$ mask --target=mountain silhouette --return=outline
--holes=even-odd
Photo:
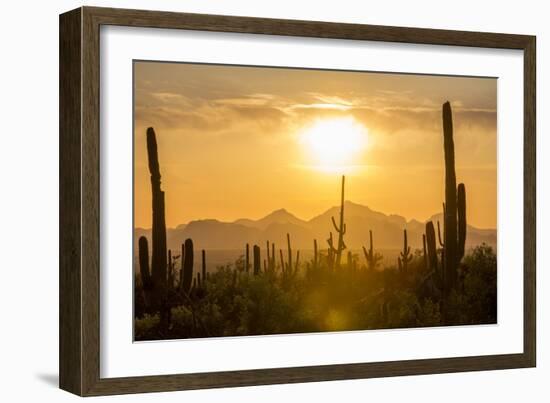
[[[286,248],[286,233],[290,234],[293,248],[308,250],[313,249],[313,239],[317,239],[319,247],[323,249],[327,247],[326,241],[331,230],[336,237],[331,221],[331,217],[338,219],[340,206],[335,206],[308,221],[299,218],[284,209],[277,210],[258,220],[244,218],[231,222],[222,222],[214,219],[196,220],[167,229],[167,242],[170,249],[179,251],[186,238],[192,238],[197,249],[218,250],[243,249],[246,243],[260,245],[263,249],[267,241],[274,242],[277,248]],[[408,221],[403,217],[395,214],[389,215],[375,211],[366,206],[345,200],[345,221],[348,229],[344,238],[349,249],[360,250],[362,246],[369,244],[369,229],[373,231],[374,243],[376,249],[395,250],[403,247],[403,229],[407,229],[409,244],[413,250],[422,248],[422,236],[425,230],[425,223],[414,219]],[[467,226],[466,249],[484,243],[496,248],[496,229],[481,229]],[[136,228],[134,232],[134,244],[137,245],[137,240],[142,234],[150,239],[150,229]],[[441,213],[436,213],[429,220],[433,221],[437,230],[437,221],[443,222]]]
[[[256,228],[264,230],[268,227],[273,224],[293,224],[299,226],[307,226],[307,221],[302,220],[290,213],[285,209],[279,209],[256,221],[248,219],[240,219],[235,221],[234,224],[238,224],[243,225],[249,227]]]

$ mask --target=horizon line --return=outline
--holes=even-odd
[[[167,229],[176,229],[180,226],[187,225],[192,222],[203,221],[216,221],[221,223],[234,224],[238,221],[243,220],[258,221],[274,213],[282,210],[301,221],[308,223],[312,220],[326,213],[330,210],[340,206],[334,206],[330,207],[321,213],[314,215],[309,219],[304,219],[299,217],[285,208],[279,208],[271,211],[255,219],[246,217],[241,217],[230,221],[226,221],[215,218],[201,218],[193,219],[185,223],[180,223],[174,226],[166,226]],[[407,219],[407,217],[397,213],[387,213],[370,208],[369,206],[357,203],[350,200],[345,200],[343,204],[349,203],[366,208],[375,213],[383,214],[385,217],[398,216],[404,219],[406,224],[416,221],[420,223],[427,223],[433,217],[440,214],[443,214],[443,211],[433,214],[425,220],[421,220],[414,218]],[[497,228],[485,227],[477,227],[468,223],[467,226],[472,227],[478,230],[497,230]],[[149,230],[152,227],[134,226],[134,230],[139,229]]]

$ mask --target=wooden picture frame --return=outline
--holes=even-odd
[[[536,109],[535,36],[334,23],[115,9],[83,7],[60,15],[60,295],[60,388],[82,396],[196,389],[411,375],[532,367],[536,365],[536,309],[535,305],[536,227],[536,162],[535,117]],[[511,354],[332,365],[116,378],[100,378],[99,253],[100,236],[99,213],[100,194],[99,99],[99,38],[101,25],[112,25],[310,37],[508,49],[518,49],[524,51],[524,134],[524,304],[523,353]]]

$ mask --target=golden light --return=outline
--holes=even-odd
[[[368,129],[351,117],[345,118],[321,119],[315,122],[301,133],[300,140],[313,161],[315,169],[328,172],[345,172],[350,170],[358,163],[357,158],[367,145],[368,139]]]

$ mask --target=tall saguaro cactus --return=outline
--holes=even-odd
[[[458,266],[465,253],[465,244],[467,224],[466,221],[466,192],[464,184],[460,183],[457,190],[455,167],[455,160],[453,134],[452,112],[450,103],[446,102],[443,106],[442,114],[443,120],[444,147],[445,163],[445,193],[444,216],[444,242],[443,249],[444,287],[447,294],[456,285]]]
[[[155,288],[160,289],[164,288],[166,284],[167,274],[167,254],[166,235],[165,212],[165,204],[164,193],[161,189],[161,177],[159,164],[156,137],[154,129],[151,126],[146,133],[147,141],[148,163],[149,169],[151,176],[152,204],[152,278]]]
[[[346,225],[344,222],[344,197],[345,181],[345,177],[343,174],[341,184],[341,199],[339,219],[339,225],[336,224],[336,220],[331,216],[332,223],[334,228],[338,234],[338,243],[336,249],[332,244],[332,236],[331,236],[329,244],[331,248],[335,249],[336,254],[335,259],[336,266],[340,265],[342,253],[346,246],[344,242],[344,236],[346,232]]]
[[[449,102],[444,102],[442,111],[444,144],[445,170],[445,202],[444,225],[444,231],[445,247],[444,260],[446,284],[447,289],[451,288],[455,281],[457,276],[458,256],[458,239],[457,216],[457,189],[455,167],[455,158],[453,134],[453,127],[451,106]]]

